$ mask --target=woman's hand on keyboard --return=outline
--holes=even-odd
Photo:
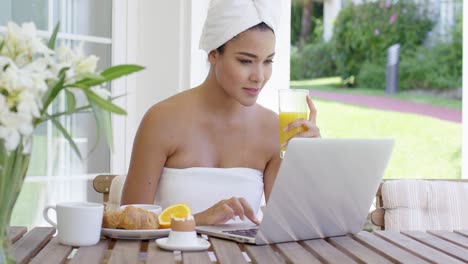
[[[204,211],[194,215],[196,224],[201,226],[202,225],[218,225],[223,224],[237,216],[243,221],[246,217],[255,224],[259,225],[260,223],[255,216],[254,212],[250,206],[247,202],[243,197],[233,197],[229,199],[222,200],[211,207]]]

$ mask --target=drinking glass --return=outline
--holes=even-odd
[[[293,121],[302,118],[307,119],[309,114],[306,96],[309,94],[309,90],[299,89],[278,89],[279,103],[279,118],[280,140],[280,153],[281,157],[284,157],[287,141],[288,143],[289,139],[301,132],[306,131],[306,128],[302,126],[285,132],[285,128]]]

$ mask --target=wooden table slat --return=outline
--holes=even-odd
[[[353,236],[355,239],[370,248],[372,248],[377,251],[391,259],[392,261],[402,263],[412,263],[416,264],[421,263],[429,263],[421,258],[408,252],[381,238],[366,231],[363,231]]]
[[[255,245],[246,245],[244,246],[246,251],[253,263],[264,263],[271,264],[282,263],[286,263],[285,260],[268,245],[257,246]]]
[[[38,253],[47,243],[52,237],[56,230],[55,228],[51,227],[35,227],[18,240],[17,242],[13,244],[13,250],[17,263],[25,263]]]
[[[108,263],[111,264],[116,263],[120,263],[124,264],[127,263],[137,263],[138,261],[139,254],[140,244],[141,241],[137,240],[117,240],[110,256]]]
[[[58,237],[56,236],[32,259],[30,263],[32,264],[49,263],[64,263],[71,251],[72,251],[72,247],[60,244],[59,241]]]
[[[210,241],[215,254],[218,261],[218,263],[226,264],[233,263],[233,264],[237,263],[241,264],[242,263],[247,263],[243,255],[241,250],[236,242],[223,239],[213,238],[215,237],[210,237]]]
[[[357,262],[346,255],[336,248],[329,244],[323,239],[316,239],[314,240],[308,240],[303,242],[315,255],[320,257],[322,261],[332,263],[355,263]]]
[[[334,237],[329,239],[329,242],[343,252],[355,259],[366,263],[391,263],[390,261],[381,255],[372,250],[356,241],[348,236],[342,236],[340,237]]]
[[[429,233],[436,236],[446,240],[457,245],[466,249],[468,249],[468,237],[463,236],[463,235],[448,231],[428,231],[428,233]]]
[[[146,263],[157,263],[166,264],[166,263],[170,264],[174,264],[176,263],[174,253],[171,251],[164,250],[159,248],[155,242],[154,240],[149,243],[148,248],[148,252],[147,259]]]
[[[286,243],[280,243],[275,245],[281,252],[286,258],[288,262],[293,263],[300,263],[317,264],[321,263],[318,259],[314,257],[311,253],[302,247],[299,243],[295,242],[290,242]]]
[[[11,241],[12,245],[14,243],[22,237],[27,231],[27,227],[23,226],[16,226],[14,227],[10,227],[8,231],[8,236]]]
[[[432,235],[428,233],[419,231],[407,231],[402,233],[406,235],[427,245],[437,249],[445,253],[463,261],[468,262],[468,249],[463,248],[456,245],[440,238]]]
[[[184,264],[201,264],[205,263],[210,264],[212,263],[209,256],[207,251],[191,252],[187,251],[183,251],[182,254],[182,260]]]
[[[9,238],[13,240],[13,252],[18,263],[88,263],[92,264],[103,263],[161,263],[180,264],[205,263],[210,264],[214,261],[219,264],[240,263],[248,263],[250,258],[252,263],[331,263],[449,263],[468,263],[468,230],[450,231],[437,230],[424,232],[412,231],[403,232],[379,231],[371,233],[363,231],[353,236],[335,237],[326,239],[319,239],[259,246],[244,244],[216,238],[209,238],[212,246],[208,251],[186,252],[161,250],[153,240],[135,240],[103,239],[97,245],[88,247],[77,247],[74,252],[72,247],[59,244],[58,237],[53,237],[56,228],[48,227],[36,227],[29,231],[24,227],[11,227],[8,231]]]
[[[426,260],[431,262],[442,263],[462,263],[462,262],[435,249],[419,242],[411,238],[397,232],[385,231],[375,231],[374,234],[409,251],[414,254]]]
[[[96,246],[88,247],[80,247],[75,254],[69,263],[70,264],[77,264],[81,263],[92,264],[97,264],[101,263],[104,257],[105,253],[108,248],[109,240],[101,240]]]
[[[468,237],[468,230],[455,230],[454,232],[465,236]]]

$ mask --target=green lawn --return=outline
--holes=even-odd
[[[325,78],[309,80],[291,81],[291,88],[306,89],[310,89],[324,91],[344,93],[360,94],[376,96],[385,96],[404,100],[414,102],[430,104],[438,106],[461,110],[462,108],[462,100],[457,100],[428,95],[415,94],[407,91],[401,91],[394,95],[385,95],[383,90],[364,88],[343,88],[341,84],[341,77],[331,77],[329,78]]]
[[[314,102],[318,110],[317,124],[320,128],[323,137],[330,138],[394,138],[396,143],[394,151],[384,178],[428,178],[432,179],[439,178],[455,179],[461,177],[461,152],[462,128],[461,124],[420,115],[379,110],[319,99],[315,99]],[[291,82],[291,87],[323,90],[326,91],[356,93],[370,95],[383,95],[382,91],[367,89],[351,89],[339,88],[339,78],[328,78],[316,80],[296,81]],[[433,104],[457,109],[461,109],[461,101],[421,95],[417,96],[406,93],[393,96],[401,99]]]

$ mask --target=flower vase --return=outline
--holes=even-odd
[[[9,228],[11,215],[16,201],[21,190],[28,166],[30,155],[30,144],[26,143],[29,147],[25,147],[25,140],[19,143],[16,149],[12,150],[8,150],[3,140],[0,140],[0,263],[16,263],[12,250],[9,235]]]

